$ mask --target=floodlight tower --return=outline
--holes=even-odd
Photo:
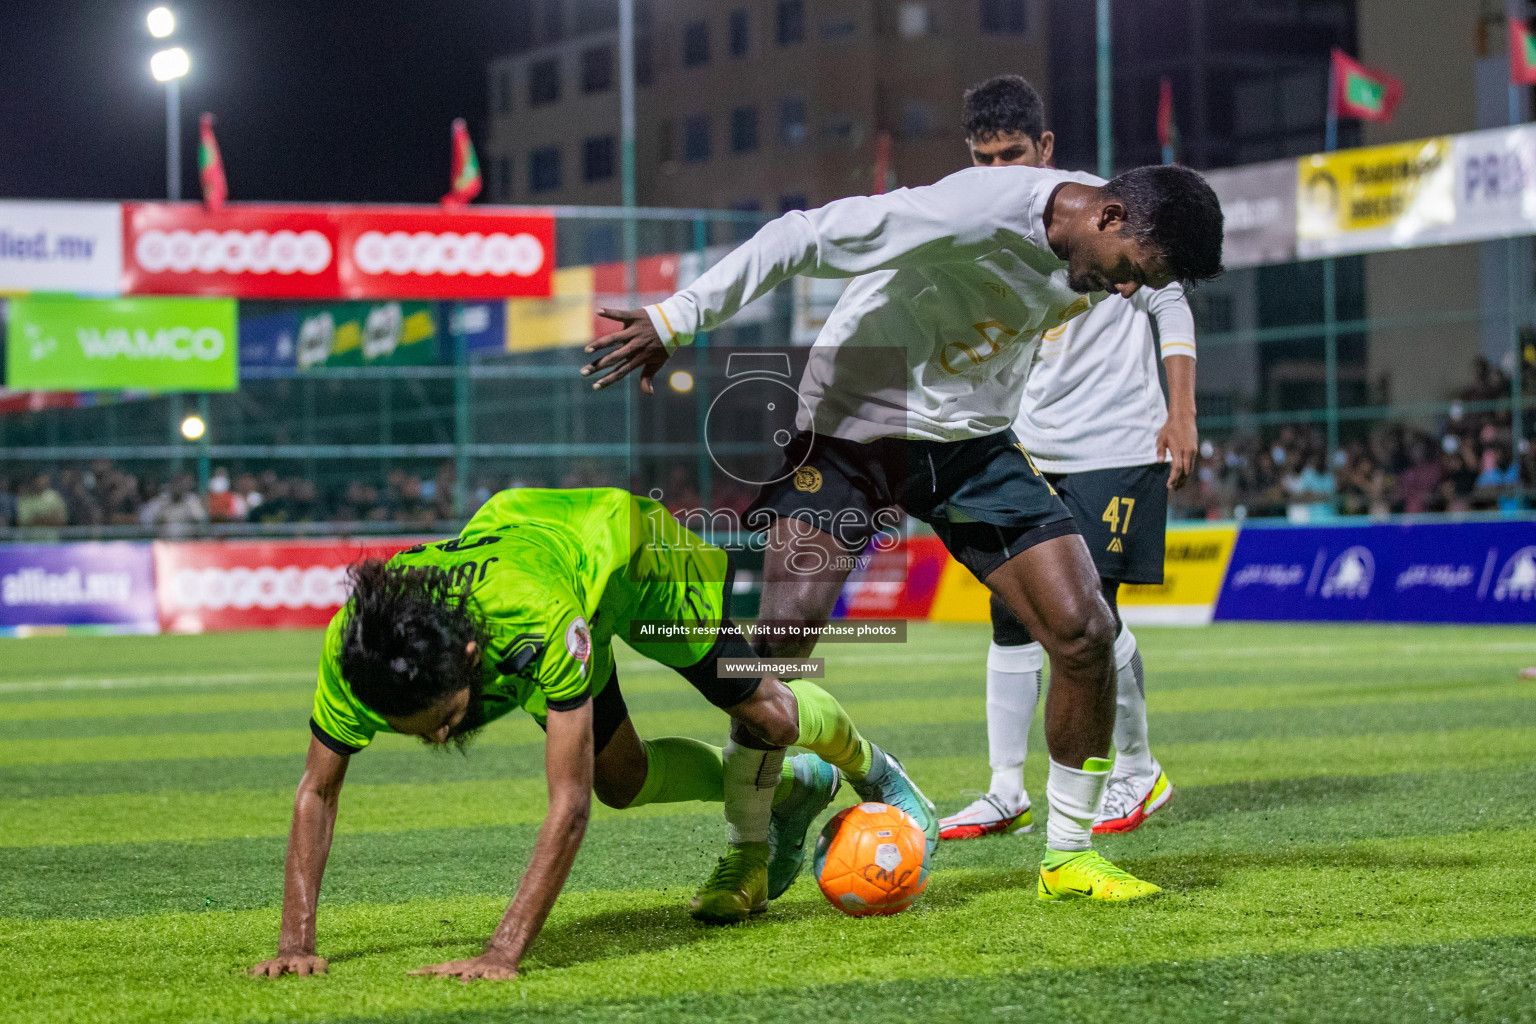
[[[190,57],[184,48],[176,46],[156,52],[151,58],[150,67],[153,77],[166,85],[167,138],[166,145],[167,169],[167,196],[172,202],[181,200],[180,119],[180,79],[186,76],[190,69]],[[149,11],[146,20],[148,30],[155,39],[166,39],[176,31],[176,18],[169,8],[161,6]]]

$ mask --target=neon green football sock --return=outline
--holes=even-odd
[[[680,737],[663,737],[641,742],[647,757],[647,775],[640,791],[628,806],[635,807],[648,804],[690,801],[722,802],[724,798],[722,749],[693,739]]]
[[[785,684],[795,695],[798,703],[799,733],[796,745],[810,750],[845,773],[852,781],[862,780],[871,768],[872,750],[870,744],[862,738],[850,717],[837,700],[819,686],[807,680],[793,680]]]
[[[794,773],[792,758],[785,757],[781,770],[780,780],[776,788],[773,799],[773,805],[776,806],[788,796],[793,789]]]

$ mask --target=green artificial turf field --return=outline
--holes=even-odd
[[[1168,890],[1160,898],[1126,906],[1038,905],[1033,876],[1043,845],[1044,755],[1038,725],[1025,780],[1037,803],[1037,833],[941,845],[929,889],[911,912],[891,919],[848,920],[826,904],[808,875],[752,925],[716,930],[690,921],[685,904],[725,839],[718,807],[695,804],[597,812],[565,893],[517,982],[471,984],[405,976],[409,968],[475,954],[501,913],[531,847],[544,802],[538,730],[523,715],[491,726],[465,759],[388,736],[353,760],[318,922],[329,977],[253,981],[240,971],[275,951],[290,798],[301,768],[318,633],[0,640],[0,1021],[136,1022],[388,1019],[401,1021],[660,1020],[1308,1021],[1536,1020],[1536,685],[1515,678],[1536,656],[1532,630],[1379,627],[1223,626],[1200,630],[1138,630],[1147,667],[1153,743],[1178,792],[1171,805],[1136,833],[1101,839],[1109,857]],[[896,752],[945,813],[986,783],[983,668],[988,634],[983,626],[914,625],[909,646],[829,647],[829,683],[870,737]],[[726,721],[675,675],[623,656],[620,675],[642,735],[686,733],[721,742]]]

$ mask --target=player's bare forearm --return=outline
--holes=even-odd
[[[541,827],[529,865],[499,925],[480,957],[425,967],[412,973],[457,977],[466,982],[473,979],[504,980],[515,978],[523,955],[539,934],[563,887],[582,842],[590,816],[592,783],[595,757],[591,731],[591,701],[570,712],[551,711],[547,723],[546,769],[551,807]]]
[[[1158,458],[1167,458],[1170,463],[1169,490],[1176,490],[1185,484],[1194,470],[1199,444],[1196,422],[1195,378],[1195,358],[1182,355],[1169,355],[1164,360],[1168,386],[1169,410],[1167,419],[1157,439]]]
[[[304,776],[297,791],[285,865],[284,898],[277,956],[251,968],[252,975],[278,976],[284,973],[306,975],[326,972],[326,961],[316,955],[316,915],[320,887],[333,836],[341,786],[349,758],[334,753],[312,738]]]

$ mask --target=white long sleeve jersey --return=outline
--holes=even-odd
[[[1159,290],[1139,289],[1129,300],[1112,295],[1083,316],[1045,332],[1039,344],[1013,429],[1041,469],[1048,472],[1067,473],[1157,463],[1156,439],[1168,415],[1158,372],[1159,342],[1162,356],[1196,356],[1193,316],[1181,287],[1175,284]],[[1157,323],[1157,340],[1153,336],[1152,321]]]
[[[792,212],[771,222],[685,289],[646,311],[670,350],[723,321],[791,276],[854,277],[819,334],[801,382],[797,428],[861,442],[887,437],[950,441],[995,434],[1013,424],[1038,341],[1045,332],[1086,311],[1106,293],[1085,296],[1071,291],[1065,263],[1050,250],[1043,218],[1054,190],[1071,181],[1098,186],[1102,180],[1085,174],[1013,166],[965,169],[929,186],[840,200],[815,210]]]

